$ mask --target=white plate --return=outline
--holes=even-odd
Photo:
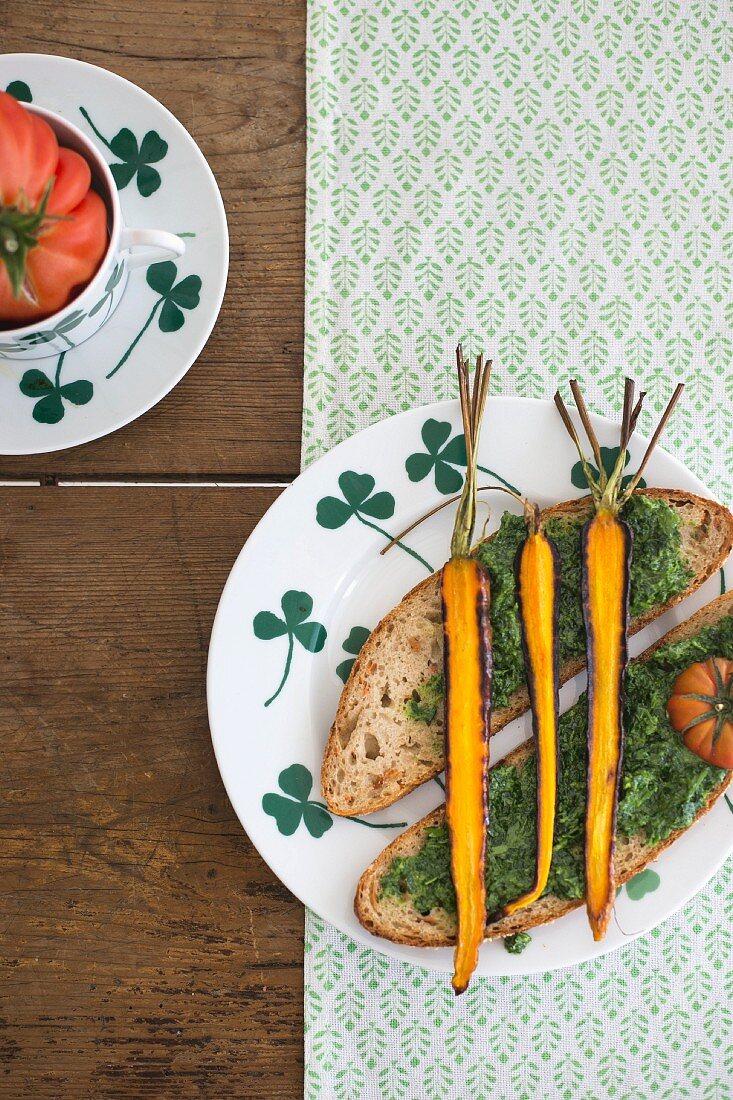
[[[208,706],[215,752],[226,788],[240,821],[269,866],[301,901],[353,938],[393,957],[449,972],[453,951],[411,949],[369,936],[354,917],[352,905],[357,878],[397,832],[334,817],[311,805],[306,820],[298,810],[297,795],[318,802],[321,757],[342,685],[336,668],[351,656],[343,647],[354,627],[372,627],[428,570],[400,547],[380,557],[386,536],[368,524],[395,534],[441,499],[431,471],[419,482],[409,480],[405,464],[409,455],[426,451],[421,434],[426,421],[444,423],[452,438],[461,431],[458,404],[446,402],[401,414],[373,426],[333,449],[284,491],[253,532],[233,568],[218,609],[209,655]],[[594,944],[583,909],[532,933],[532,944],[519,956],[510,955],[499,942],[482,946],[479,974],[516,974],[563,967],[607,952],[658,924],[700,889],[733,848],[733,815],[724,799],[660,858],[632,892],[648,891],[635,901],[624,888],[617,900],[615,920],[602,944]],[[575,453],[551,402],[496,397],[488,401],[479,461],[544,505],[583,494],[570,482]],[[287,635],[266,639],[255,637],[254,620],[263,611],[282,617],[281,600],[286,592],[308,593],[313,607],[293,596],[311,627],[300,631],[304,644],[295,638],[288,677],[273,703],[265,705],[282,680],[289,648]],[[445,560],[454,510],[449,507],[407,536],[406,545],[436,568]],[[316,522],[319,500],[340,495],[338,478],[347,470],[374,478],[373,502],[359,519],[343,504],[320,505],[320,518],[343,525],[329,529]],[[721,576],[716,576],[686,601],[631,640],[634,655],[720,592]],[[414,822],[442,801],[442,793],[432,781],[369,820],[376,823]],[[648,483],[707,494],[704,486],[669,455],[658,449],[648,468]],[[493,762],[530,734],[528,717],[513,723],[490,742]],[[619,430],[608,421],[593,417],[602,444],[613,447]],[[509,497],[487,492],[492,511],[488,531],[495,529]],[[561,705],[564,710],[583,687],[581,678],[562,689]],[[286,836],[262,805],[266,795],[265,807],[284,811],[283,825],[296,830]],[[636,436],[631,445],[631,466],[640,459],[645,443]],[[274,619],[259,619],[258,634],[274,634]],[[454,466],[440,471],[442,488],[448,488]],[[484,472],[482,483],[496,480]]]
[[[0,90],[8,87],[70,120],[96,143],[110,165],[123,165],[119,193],[124,218],[127,225],[164,229],[186,236],[186,254],[176,261],[175,287],[192,275],[201,279],[200,292],[186,295],[183,325],[176,331],[160,330],[160,295],[147,283],[145,268],[133,271],[120,304],[98,334],[74,348],[72,329],[67,336],[70,348],[58,364],[59,355],[24,364],[0,357],[0,453],[8,455],[44,453],[74,446],[103,436],[132,421],[161,400],[183,377],[200,353],[215,323],[222,301],[228,269],[228,235],[224,208],[216,182],[202,152],[178,120],[149,94],[115,74],[74,59],[37,54],[0,54]],[[42,370],[57,390],[73,382],[90,381],[92,388],[84,387],[85,404],[61,398],[62,417],[52,424],[33,418],[40,398],[24,396],[19,384],[28,369]],[[162,158],[160,141],[155,141],[156,159],[147,166],[157,172],[161,183],[150,191],[150,173],[125,179],[124,161],[107,147],[122,130],[128,130],[141,150],[145,135],[152,131],[168,146]],[[112,377],[107,377],[142,331],[133,351]],[[123,136],[123,149],[130,144],[130,135]],[[63,375],[55,377],[59,364]]]

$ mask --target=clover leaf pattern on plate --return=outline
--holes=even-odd
[[[176,283],[178,271],[174,261],[164,261],[149,266],[146,273],[146,280],[151,289],[159,295],[142,327],[113,369],[106,375],[107,379],[112,378],[126,362],[151,324],[159,308],[158,326],[161,332],[168,333],[177,331],[184,325],[185,316],[182,310],[193,310],[199,305],[202,280],[198,275],[188,275]]]
[[[416,483],[422,481],[432,472],[434,477],[436,489],[443,495],[452,495],[460,492],[463,485],[463,475],[455,466],[466,468],[466,451],[464,434],[460,433],[451,438],[452,426],[449,422],[430,418],[423,424],[421,435],[425,450],[410,454],[405,462],[405,468],[410,480]],[[507,488],[515,492],[520,491],[495,471],[487,467],[478,465],[478,470],[490,476]]]
[[[147,131],[139,145],[137,139],[130,129],[125,127],[119,130],[111,140],[107,140],[97,128],[85,108],[79,107],[80,112],[96,136],[118,160],[110,164],[110,169],[118,189],[123,190],[135,177],[138,191],[142,197],[148,197],[156,192],[161,185],[161,177],[159,171],[151,166],[164,159],[168,150],[168,143],[154,130]]]
[[[296,590],[288,590],[281,599],[282,618],[269,611],[262,611],[256,614],[253,621],[254,634],[258,639],[266,641],[287,637],[288,647],[283,675],[273,695],[265,701],[264,706],[269,706],[278,697],[288,678],[293,658],[295,641],[312,654],[320,652],[323,648],[327,635],[326,628],[319,622],[308,620],[313,608],[313,600],[308,593]]]
[[[302,820],[308,832],[315,838],[319,838],[333,826],[333,820],[330,814],[321,803],[309,801],[313,783],[311,772],[303,765],[296,763],[280,772],[278,779],[278,785],[282,793],[268,793],[263,796],[262,805],[264,812],[275,819],[279,832],[285,836],[294,835]]]
[[[32,102],[32,96],[31,89],[25,81],[19,80],[12,80],[6,87],[6,92],[11,95],[20,102],[28,103]]]
[[[23,374],[19,384],[20,391],[24,396],[34,399],[36,403],[33,408],[33,419],[39,423],[52,425],[60,422],[65,416],[65,401],[77,406],[85,405],[92,399],[94,388],[91,381],[80,379],[61,385],[61,373],[67,352],[62,352],[58,359],[54,379],[49,378],[44,371],[37,368],[30,369]]]
[[[375,479],[368,473],[361,474],[350,470],[342,473],[337,480],[343,497],[327,496],[317,501],[316,518],[319,525],[328,530],[339,529],[354,517],[365,526],[379,533],[389,542],[394,538],[391,534],[368,518],[389,519],[395,514],[395,498],[387,491],[373,492],[376,486]],[[397,544],[404,551],[422,564],[431,574],[434,570],[432,566],[418,553],[398,539]]]
[[[619,447],[611,447],[600,447],[602,464],[607,476],[612,473],[619,455]],[[573,466],[571,472],[571,482],[576,488],[587,489],[588,483],[580,461],[577,461]],[[633,472],[622,478],[622,486],[626,487],[633,479]],[[627,449],[624,468],[628,466],[630,459],[630,453]],[[640,488],[646,487],[646,482],[642,476],[638,484]],[[597,475],[598,471],[595,465],[589,463],[592,473]]]
[[[311,836],[317,839],[324,835],[333,825],[333,817],[324,803],[310,799],[314,779],[309,769],[301,764],[296,763],[280,772],[278,779],[278,785],[282,793],[267,792],[262,799],[262,807],[265,813],[274,818],[279,832],[285,836],[293,836],[302,821]],[[407,822],[381,823],[373,822],[354,817],[349,817],[342,820],[376,829],[404,828]]]
[[[637,874],[627,882],[626,887],[627,894],[631,900],[640,900],[648,894],[653,892],[659,887],[661,880],[659,874],[651,868],[646,868]]]
[[[348,636],[342,645],[343,650],[348,654],[353,655],[339,664],[336,669],[336,673],[343,682],[346,683],[356,659],[371,632],[368,628],[360,626],[355,626],[351,630]]]

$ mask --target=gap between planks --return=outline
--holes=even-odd
[[[209,481],[199,480],[183,481],[167,480],[163,481],[147,480],[77,480],[65,479],[39,480],[0,480],[0,488],[11,487],[82,487],[179,488],[251,488],[255,489],[268,488],[287,488],[294,480],[222,481]]]

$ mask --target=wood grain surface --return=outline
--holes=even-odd
[[[218,775],[207,727],[204,682],[209,631],[224,580],[250,529],[276,495],[275,491],[189,488],[4,488],[0,489],[0,729],[3,741],[0,799],[0,1096],[5,1100],[292,1098],[302,1096],[302,909],[266,868],[236,820]]]
[[[4,0],[0,7],[0,51],[60,53],[108,68],[142,86],[177,116],[204,151],[222,190],[231,236],[230,280],[219,320],[203,353],[180,384],[151,413],[108,437],[66,452],[36,457],[0,458],[0,477],[121,479],[129,477],[230,478],[237,480],[292,477],[299,469],[302,368],[304,177],[305,151],[304,90],[305,0],[110,0],[89,5],[67,0]]]

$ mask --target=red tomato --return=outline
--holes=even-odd
[[[64,307],[92,278],[107,248],[107,212],[103,200],[91,188],[91,172],[86,160],[71,149],[59,148],[55,134],[45,121],[28,111],[11,95],[0,91],[0,325],[16,326],[40,320]]]

